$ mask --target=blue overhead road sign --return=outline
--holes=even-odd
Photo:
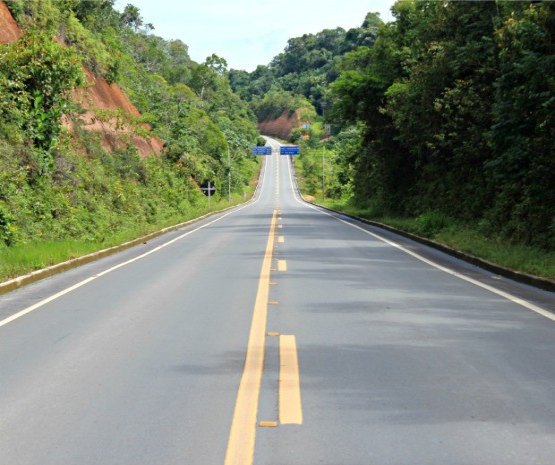
[[[299,146],[281,146],[280,149],[280,155],[299,155],[300,151]]]
[[[271,155],[272,153],[272,148],[269,146],[255,146],[257,147],[252,147],[252,154],[255,155]]]

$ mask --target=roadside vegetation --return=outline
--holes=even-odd
[[[517,244],[499,236],[486,235],[478,230],[471,224],[465,224],[440,214],[434,213],[423,214],[416,217],[406,217],[385,216],[375,213],[372,209],[357,207],[347,200],[343,199],[322,199],[315,196],[312,201],[326,207],[380,223],[429,239],[485,260],[513,270],[553,280],[555,276],[555,252],[528,245]]]
[[[187,45],[178,40],[167,41],[156,36],[137,8],[128,4],[122,13],[115,10],[113,0],[88,1],[14,0],[6,2],[25,35],[17,42],[0,46],[0,279],[115,243],[206,212],[206,200],[198,185],[210,179],[217,189],[214,207],[227,199],[227,153],[231,156],[232,195],[236,201],[248,193],[259,166],[247,149],[260,141],[255,122],[296,114],[305,126],[292,129],[288,139],[303,146],[296,165],[303,193],[321,203],[413,232],[516,270],[555,279],[555,2],[503,1],[476,2],[399,0],[392,9],[396,21],[384,25],[377,14],[369,12],[358,29],[331,29],[290,39],[283,53],[251,73],[227,69],[226,60],[214,54],[199,64],[189,58]],[[107,149],[101,133],[88,131],[82,125],[84,110],[74,97],[76,92],[88,93],[86,68],[95,76],[120,85],[140,112],[138,117],[119,111],[97,109],[94,117],[103,122],[117,121],[123,129],[116,148]],[[159,155],[143,156],[132,136],[157,137],[163,147]]]
[[[481,229],[481,225],[473,221],[466,222],[451,215],[431,210],[412,216],[387,212],[379,202],[360,204],[352,193],[353,186],[351,178],[348,174],[350,170],[340,164],[345,151],[356,150],[352,146],[360,143],[360,129],[352,128],[348,131],[341,132],[339,136],[326,142],[321,140],[316,130],[311,130],[309,139],[300,141],[301,147],[301,155],[294,158],[298,184],[305,200],[339,211],[387,225],[437,242],[513,270],[555,280],[555,251],[540,247],[515,241],[499,233],[495,234]]]
[[[209,206],[206,198],[200,200],[197,205],[191,205],[186,211],[153,223],[146,222],[138,225],[124,225],[103,237],[94,236],[90,237],[52,240],[32,240],[26,243],[19,243],[12,246],[0,248],[0,279],[6,279],[24,274],[30,271],[44,268],[51,265],[130,241],[161,229],[194,219],[211,212],[223,209],[231,205],[235,205],[243,202],[254,193],[255,186],[250,186],[245,189],[244,195],[234,193],[230,204],[226,198],[216,197]]]
[[[252,182],[259,169],[258,161],[249,155],[249,147],[257,142],[256,118],[249,108],[230,88],[226,61],[214,54],[203,63],[195,63],[189,57],[186,44],[179,41],[167,41],[152,34],[153,26],[144,21],[138,9],[129,4],[121,14],[115,10],[111,0],[89,1],[14,0],[6,2],[24,33],[19,41],[0,46],[0,280],[134,238],[148,232],[198,216],[208,211],[207,200],[198,186],[210,179],[217,189],[210,208],[217,209],[227,205],[228,152],[231,159],[232,203],[237,203],[253,192]],[[119,128],[117,148],[107,148],[101,132],[92,132],[83,127],[81,116],[85,110],[75,100],[76,89],[87,94],[89,86],[84,66],[95,76],[120,85],[141,112],[140,118],[121,111],[95,109],[95,118],[109,122],[117,120]],[[158,137],[164,146],[159,155],[142,156],[134,142],[135,133],[145,138]]]
[[[392,9],[396,21],[384,24],[371,12],[360,29],[349,31],[336,30],[329,49],[317,39],[331,34],[330,30],[290,40],[287,48],[266,67],[258,69],[247,78],[239,72],[231,76],[235,90],[254,102],[260,90],[275,85],[309,99],[319,113],[311,127],[292,131],[290,141],[300,141],[303,150],[297,164],[303,192],[317,201],[425,236],[514,269],[555,279],[555,50],[555,2],[498,1],[472,2],[399,0]],[[322,158],[324,158],[324,185],[322,189]]]

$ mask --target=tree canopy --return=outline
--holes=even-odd
[[[256,70],[251,73],[238,70],[231,70],[230,77],[232,88],[244,99],[248,101],[263,98],[271,89],[275,94],[277,88],[298,95],[304,96],[315,108],[319,113],[323,112],[326,105],[326,93],[328,85],[338,76],[338,65],[343,55],[361,45],[371,46],[376,39],[379,26],[382,22],[377,13],[368,13],[361,27],[351,29],[347,31],[342,28],[327,29],[315,34],[307,34],[289,40],[284,51],[276,56],[268,66],[258,66]]]
[[[394,214],[416,214],[426,211],[436,211],[466,221],[477,222],[483,230],[502,234],[514,240],[549,248],[555,246],[555,138],[553,116],[555,112],[555,4],[551,2],[509,2],[403,1],[396,2],[393,10],[395,21],[380,27],[378,38],[372,47],[360,47],[343,57],[339,78],[331,84],[333,106],[329,119],[346,127],[357,122],[364,124],[362,150],[352,154],[354,197],[361,204],[372,202]]]

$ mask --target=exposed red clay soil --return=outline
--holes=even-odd
[[[6,5],[3,1],[0,1],[0,43],[3,44],[9,43],[15,41],[20,38],[22,34],[18,26]]]
[[[97,116],[98,110],[121,110],[129,117],[136,118],[141,116],[137,108],[132,104],[127,96],[117,84],[109,84],[105,79],[95,76],[85,68],[88,86],[77,90],[73,94],[74,100],[81,104],[86,111],[80,118],[82,120],[84,129],[101,134],[103,147],[107,150],[113,150],[124,147],[129,141],[136,146],[139,152],[143,156],[160,153],[163,147],[162,141],[158,137],[145,138],[135,133],[129,125],[118,121],[116,117],[105,118],[101,121]],[[6,44],[15,41],[21,37],[22,33],[5,3],[0,0],[0,43]],[[71,127],[66,117],[64,125]],[[147,125],[143,125],[142,129],[150,129]]]
[[[258,127],[262,134],[278,137],[282,139],[288,139],[289,136],[292,129],[300,127],[302,125],[300,113],[297,111],[290,115],[288,110],[283,112],[281,116],[276,119],[263,121],[258,123]]]
[[[141,116],[137,108],[132,104],[127,96],[116,83],[109,84],[105,79],[94,76],[89,70],[85,69],[87,87],[78,89],[73,93],[74,100],[80,103],[86,111],[80,118],[83,123],[83,128],[89,131],[102,134],[102,144],[105,149],[112,151],[125,146],[129,142],[136,146],[139,152],[143,156],[160,153],[163,147],[162,141],[158,137],[145,138],[136,134],[129,125],[115,117],[98,118],[99,110],[120,110],[125,113],[125,117],[137,118]],[[150,129],[148,125],[142,125],[142,129]]]
[[[107,109],[121,109],[133,117],[140,117],[140,113],[136,107],[132,104],[128,98],[117,84],[109,84],[105,79],[96,77],[89,70],[85,69],[88,87],[77,89],[75,96],[78,101],[84,105]]]

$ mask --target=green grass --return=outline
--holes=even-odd
[[[488,237],[467,225],[462,225],[451,221],[436,228],[430,228],[429,223],[421,218],[399,218],[375,215],[371,210],[359,208],[352,205],[346,200],[338,200],[324,199],[316,197],[315,202],[324,206],[350,214],[378,222],[430,239],[458,250],[510,269],[549,279],[555,279],[555,253],[530,246],[514,244],[497,237]]]
[[[133,240],[152,232],[199,217],[210,212],[220,210],[226,207],[242,203],[245,199],[242,194],[233,194],[231,204],[225,199],[213,200],[209,209],[207,204],[203,207],[191,209],[186,216],[169,218],[161,222],[117,231],[102,241],[89,241],[72,239],[49,241],[40,241],[17,245],[10,247],[0,246],[0,282],[29,272],[47,267],[61,262]],[[245,189],[248,198],[252,197],[255,187],[251,186]]]

